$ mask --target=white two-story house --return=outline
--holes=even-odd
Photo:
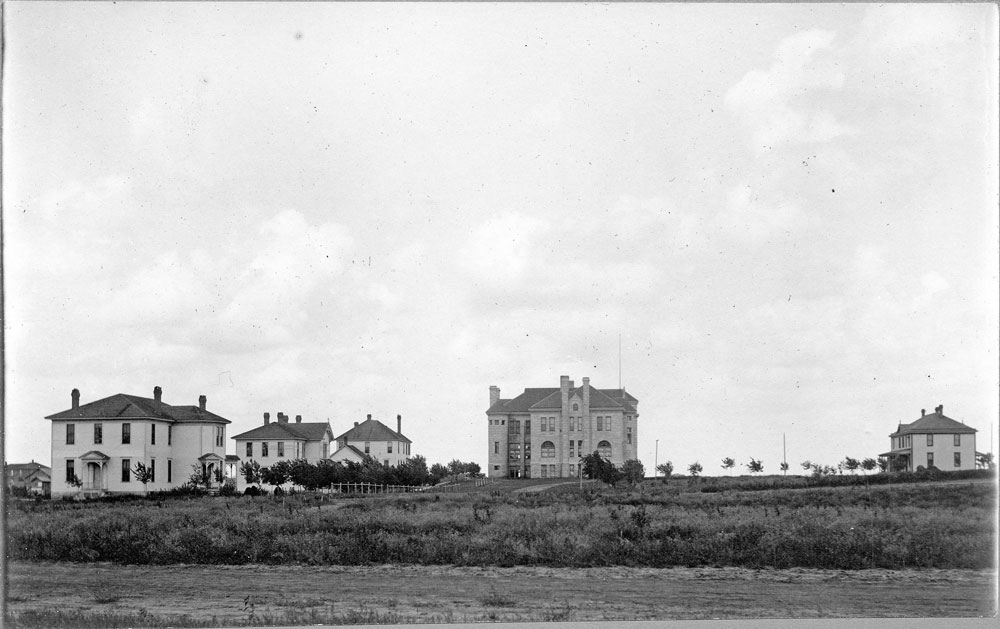
[[[197,469],[210,479],[210,485],[217,485],[225,458],[225,429],[231,421],[206,410],[206,396],[200,396],[198,405],[180,406],[163,403],[161,387],[155,386],[152,399],[126,394],[118,394],[81,405],[79,389],[72,389],[70,409],[46,417],[51,423],[51,457],[52,468],[51,491],[53,497],[76,494],[97,495],[165,490],[185,484]],[[135,468],[140,463],[152,470],[152,478],[144,485],[136,478]]]

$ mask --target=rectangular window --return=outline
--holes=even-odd
[[[217,441],[216,446],[220,447],[224,447],[224,431],[225,431],[224,427],[217,427]]]
[[[387,453],[390,454],[392,453],[393,449],[393,443],[391,442],[387,442]]]
[[[500,467],[499,465],[495,465],[493,469],[495,470],[493,471],[499,471],[499,467]]]
[[[955,452],[954,455],[954,467],[960,467],[961,465],[961,453],[959,452]]]
[[[262,442],[261,445],[261,457],[264,458],[268,457],[268,442]]]
[[[544,432],[548,431],[547,430],[547,418],[542,417],[544,418],[540,418],[540,430]]]
[[[927,437],[927,446],[931,448],[934,444],[933,439],[933,434],[928,434]]]
[[[131,474],[130,463],[130,459],[122,459],[121,476],[121,483],[130,482]]]
[[[575,429],[575,417],[570,417],[569,420],[569,431],[574,431]]]
[[[570,439],[569,444],[569,455],[570,457],[574,457],[574,441]]]
[[[172,425],[168,425],[167,430],[168,430],[167,435],[168,440],[167,445],[172,445]]]
[[[155,445],[156,441],[156,425],[152,423],[151,428],[151,444]]]
[[[329,442],[323,442],[322,445],[322,458],[324,459],[328,458],[329,452]]]
[[[927,452],[927,467],[933,467],[934,465],[934,454],[933,452],[929,452],[928,454]]]
[[[253,456],[253,443],[251,442],[247,442],[246,445],[246,456],[252,458]]]
[[[509,453],[508,458],[513,461],[520,460],[521,454],[521,444],[517,443],[511,443],[507,445]]]
[[[96,423],[94,426],[94,444],[103,444],[103,425],[100,423]]]
[[[542,478],[546,478],[548,477],[547,470],[547,465],[541,465],[541,476]]]
[[[555,430],[555,417],[550,417],[549,420],[549,432],[554,432]]]
[[[75,480],[75,472],[74,463],[75,463],[73,459],[66,459],[66,482],[70,484]]]
[[[598,416],[596,419],[596,430],[599,431],[603,431],[603,416]]]
[[[550,463],[549,468],[550,477],[555,478],[556,476],[556,466],[555,464],[551,464]]]
[[[365,442],[364,450],[365,454],[370,454],[370,442],[365,441],[367,442]]]
[[[953,445],[957,447],[961,445],[960,434],[955,434],[953,437]]]
[[[168,459],[167,464],[167,481],[168,483],[172,482],[172,460]]]
[[[575,476],[575,465],[573,464],[569,464],[568,467],[568,471],[570,476]]]
[[[525,435],[530,434],[531,430],[531,424],[530,420],[525,420]]]
[[[499,454],[499,441],[495,441],[494,444],[494,454]]]
[[[284,447],[285,443],[283,442],[277,442],[277,456],[279,457],[283,457],[285,456]]]
[[[605,431],[611,431],[612,429],[612,417],[610,416],[606,416],[605,419]]]
[[[130,444],[131,438],[131,427],[130,423],[122,423],[122,444]]]
[[[66,445],[71,445],[75,444],[75,424],[70,423],[66,425]]]
[[[627,430],[627,443],[631,445],[632,443],[632,427],[628,425]]]
[[[155,482],[155,459],[151,459],[150,462],[150,477],[149,482],[151,483]]]

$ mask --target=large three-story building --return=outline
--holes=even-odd
[[[579,474],[581,457],[596,451],[619,467],[624,461],[637,458],[637,400],[623,389],[598,389],[591,386],[588,378],[584,377],[582,386],[576,388],[568,376],[561,376],[559,388],[526,388],[522,394],[510,399],[501,399],[499,387],[490,386],[490,405],[487,411],[489,452],[488,475],[492,477],[529,478],[552,478],[575,477]]]

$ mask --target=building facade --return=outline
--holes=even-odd
[[[8,490],[21,489],[28,495],[50,495],[51,470],[48,466],[32,461],[30,463],[5,465],[5,475]]]
[[[175,406],[162,402],[162,389],[156,386],[151,399],[132,395],[119,394],[81,405],[79,390],[72,389],[70,409],[45,417],[51,421],[52,467],[51,492],[53,497],[78,494],[96,495],[166,490],[186,484],[195,468],[209,476],[212,485],[217,485],[225,458],[225,430],[230,421],[206,410],[207,398],[201,395],[197,406]],[[137,479],[134,470],[139,463],[152,470],[153,476],[145,485]]]
[[[271,422],[269,413],[263,413],[263,425],[232,437],[236,443],[236,456],[240,459],[235,476],[237,490],[241,492],[248,486],[239,470],[243,462],[256,461],[263,467],[267,467],[279,461],[303,459],[313,464],[329,456],[333,434],[329,422],[302,422],[302,415],[296,415],[294,422],[290,422],[288,416],[279,411],[276,422]]]
[[[496,478],[557,478],[576,477],[580,472],[580,459],[596,451],[619,467],[627,460],[637,458],[638,429],[637,399],[622,389],[598,389],[591,386],[588,378],[584,377],[582,386],[576,388],[568,376],[561,376],[559,388],[526,388],[522,394],[510,399],[501,399],[499,387],[490,386],[490,405],[487,411],[488,431],[488,476]]]
[[[928,414],[922,409],[920,418],[908,424],[899,423],[896,431],[889,434],[891,450],[878,456],[887,461],[889,471],[916,471],[919,467],[928,468],[933,467],[944,471],[976,469],[976,430],[943,415],[943,405],[938,405],[934,413]]]
[[[352,445],[358,452],[380,463],[390,466],[394,466],[408,459],[411,453],[412,442],[401,433],[401,415],[397,415],[397,429],[394,431],[377,420],[373,420],[369,413],[365,422],[355,422],[353,427],[336,438],[337,450],[331,458],[335,460],[355,460],[356,454],[344,450]]]

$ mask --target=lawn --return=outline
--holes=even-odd
[[[647,481],[639,486],[613,488],[564,484],[539,492],[512,492],[510,482],[476,492],[388,495],[341,498],[314,494],[274,497],[140,499],[112,502],[33,501],[11,503],[8,516],[8,556],[13,561],[104,562],[140,565],[175,564],[349,566],[393,564],[470,566],[635,567],[714,566],[748,568],[887,569],[918,568],[993,569],[996,494],[992,483],[969,482],[769,489],[764,485],[747,492],[732,484]]]

